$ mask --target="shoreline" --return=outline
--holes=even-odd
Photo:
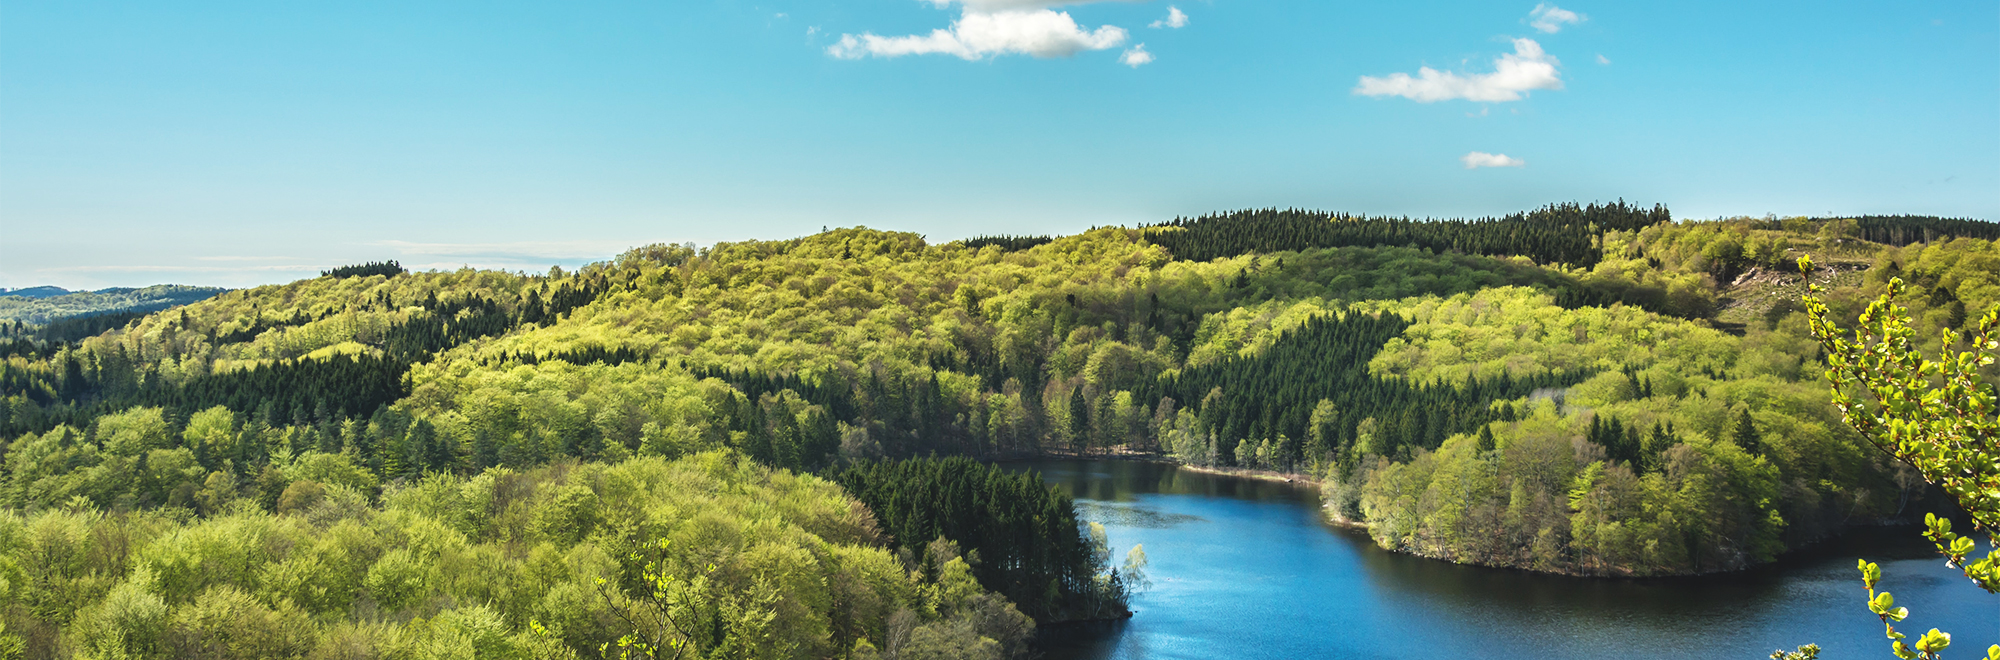
[[[1322,481],[1303,474],[1285,473],[1263,470],[1247,470],[1240,468],[1204,467],[1164,460],[1163,462],[1178,466],[1180,469],[1199,473],[1253,479],[1290,484],[1317,489],[1323,485]]]
[[[1174,466],[1180,469],[1199,473],[1244,478],[1283,483],[1288,483],[1304,487],[1318,488],[1324,485],[1322,481],[1302,473],[1288,473],[1265,470],[1249,470],[1238,468],[1200,466],[1177,461],[1164,454],[1157,453],[1120,450],[1102,454],[1084,453],[1062,450],[1046,450],[1038,455],[1026,458],[1012,458],[1004,460],[1070,459],[1075,460],[1115,460],[1145,462]]]
[[[1873,521],[1865,523],[1855,523],[1837,533],[1809,541],[1795,548],[1789,548],[1771,561],[1731,569],[1682,573],[1663,573],[1643,575],[1628,571],[1592,572],[1540,569],[1525,567],[1462,561],[1407,549],[1376,546],[1387,552],[1455,565],[1594,580],[1672,580],[1701,579],[1778,568],[1801,556],[1810,556],[1850,535],[1863,530],[1907,527],[1915,524],[1907,521]],[[1303,474],[1221,467],[1206,467],[1179,462],[1163,454],[1122,450],[1096,454],[1056,450],[1042,452],[1039,456],[1017,460],[1055,459],[1074,460],[1111,460],[1145,462],[1172,466],[1178,469],[1203,474],[1232,477],[1287,484],[1318,491],[1325,485],[1323,481]],[[1337,529],[1366,534],[1372,527],[1368,522],[1351,520],[1335,515],[1322,500],[1317,516],[1320,522]]]

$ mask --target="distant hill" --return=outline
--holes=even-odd
[[[29,298],[46,298],[70,294],[71,291],[59,287],[49,286],[42,286],[11,290],[0,290],[0,296],[11,296]]]
[[[64,319],[118,312],[148,312],[207,299],[228,290],[223,288],[176,285],[157,285],[141,288],[109,288],[91,292],[73,292],[54,286],[33,287],[0,292],[0,321],[19,322],[34,325],[41,325]]]

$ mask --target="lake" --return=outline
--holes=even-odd
[[[1134,618],[1122,622],[1050,628],[1037,643],[1048,660],[1123,660],[1189,658],[1490,658],[1501,659],[1628,658],[1765,658],[1772,650],[1812,642],[1823,647],[1822,659],[1892,658],[1879,621],[1867,611],[1855,559],[1863,556],[1883,565],[1884,584],[1913,615],[1899,629],[1911,634],[1937,627],[1955,635],[1948,657],[1983,657],[1987,645],[2000,642],[2000,597],[1979,590],[1932,551],[1917,527],[1865,528],[1752,571],[1694,578],[1590,579],[1464,566],[1383,551],[1359,531],[1334,527],[1321,520],[1316,490],[1270,481],[1199,473],[1148,462],[1071,460],[1009,463],[1009,469],[1034,470],[1075,496],[1082,518],[1104,524],[1117,560],[1134,544],[1142,544],[1151,560],[1151,589],[1133,598]]]

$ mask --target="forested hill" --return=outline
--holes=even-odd
[[[459,603],[494,602],[483,614],[522,649],[549,641],[529,624],[563,619],[559,643],[578,650],[623,635],[612,605],[532,603],[482,586],[399,577],[464,561],[566,566],[571,579],[615,565],[633,595],[650,570],[692,581],[711,560],[737,589],[763,589],[758,566],[822,566],[837,583],[877,585],[820,604],[735,601],[738,626],[699,643],[717,649],[763,625],[799,626],[796,649],[856,658],[916,639],[986,641],[1002,656],[1022,634],[996,602],[1044,620],[1115,615],[1122,587],[1108,549],[1042,524],[1036,553],[935,521],[937,515],[1030,516],[1069,505],[966,467],[876,462],[931,454],[997,458],[1056,452],[1148,452],[1195,464],[1309,474],[1322,479],[1337,513],[1365,523],[1384,547],[1457,561],[1582,574],[1669,574],[1741,569],[1850,525],[1909,516],[1927,505],[1922,492],[1845,429],[1828,405],[1796,299],[1795,259],[1812,253],[1838,312],[1851,317],[1892,276],[1908,281],[1928,337],[2000,301],[2000,255],[1985,223],[1922,218],[1673,220],[1664,207],[1560,204],[1497,219],[1422,221],[1268,209],[1056,237],[989,237],[934,245],[913,234],[853,228],[786,240],[641,248],[573,273],[409,272],[392,263],[366,264],[283,285],[233,291],[77,338],[25,337],[0,342],[5,500],[31,532],[183,538],[266,525],[355,525],[380,538],[331,612],[393,612],[416,625]],[[6,550],[37,587],[7,593],[7,629],[33,643],[77,643],[108,604],[160,600],[161,631],[197,615],[127,562],[54,575],[24,558],[48,548],[24,540]],[[853,490],[849,513],[735,499],[743,514],[719,524],[656,489],[649,519],[626,506],[641,483],[758,484],[811,499],[830,486],[800,474],[824,474]],[[227,583],[276,617],[302,601],[245,581]],[[955,560],[959,555],[1043,557],[1051,565],[1005,568]],[[786,527],[800,550],[752,548],[740,539]],[[444,542],[407,529],[433,519],[459,534]],[[674,538],[674,551],[636,550],[658,533]],[[983,498],[1010,504],[991,510],[954,504]],[[55,584],[78,601],[52,606]],[[618,559],[645,555],[669,570]]]
[[[156,285],[142,288],[113,288],[96,291],[69,292],[53,287],[43,287],[0,293],[0,337],[29,333],[27,326],[37,326],[67,319],[117,313],[142,314],[209,298],[226,290],[221,288],[172,285]]]

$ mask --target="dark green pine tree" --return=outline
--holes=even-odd
[[[450,438],[439,435],[433,430],[429,434],[429,442],[423,447],[426,453],[425,460],[426,465],[429,469],[439,471],[450,471],[456,469],[460,463],[458,453],[457,442]],[[430,424],[426,421],[420,421],[427,429]]]
[[[1638,425],[1634,424],[1630,426],[1625,426],[1620,436],[1620,457],[1635,474],[1643,473],[1644,451],[1644,440]]]
[[[475,432],[471,453],[472,469],[481,470],[499,465],[499,444],[487,429],[481,428]]]
[[[1485,452],[1495,451],[1496,447],[1496,440],[1491,431],[1490,426],[1481,426],[1480,433],[1478,439],[1478,444],[1480,451]]]
[[[432,447],[436,442],[435,428],[425,419],[419,419],[411,427],[405,440],[404,447],[407,456],[402,467],[406,476],[418,476],[435,467],[429,462],[434,454]]]
[[[1755,428],[1748,407],[1740,409],[1733,436],[1735,443],[1745,451],[1754,455],[1761,455],[1765,453],[1765,449]]]
[[[1665,451],[1675,443],[1670,422],[1665,427],[1656,422],[1649,437],[1643,442],[1641,464],[1642,472],[1657,472],[1662,469],[1661,457]]]
[[[1081,450],[1080,444],[1087,447],[1090,427],[1089,420],[1090,404],[1085,397],[1081,387],[1075,387],[1072,391],[1069,403],[1069,436],[1072,450]]]

